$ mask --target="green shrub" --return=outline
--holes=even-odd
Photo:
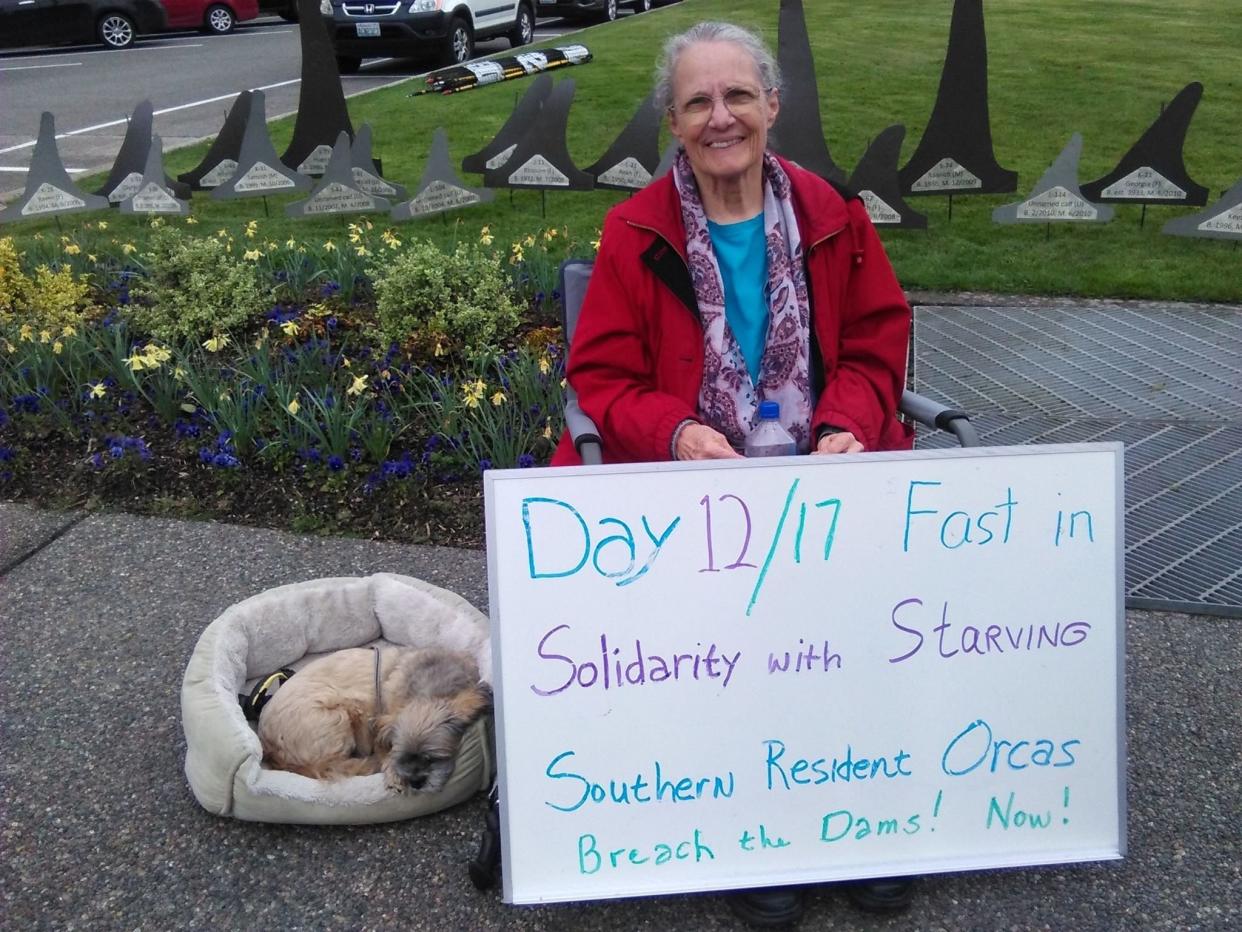
[[[513,299],[510,275],[503,267],[499,257],[473,246],[458,245],[452,254],[443,253],[434,243],[413,240],[405,251],[388,254],[384,264],[368,268],[375,296],[378,335],[390,342],[420,344],[439,353],[453,352],[465,354],[500,345],[514,335],[520,323],[519,307]]]
[[[39,332],[45,330],[58,335],[66,328],[76,328],[82,325],[86,316],[94,307],[90,297],[90,284],[85,276],[78,276],[68,266],[50,267],[45,264],[38,265],[33,276],[26,275],[21,266],[21,257],[14,247],[11,238],[0,238],[0,327],[16,323],[28,324]]]
[[[139,299],[129,308],[129,317],[135,328],[165,341],[190,340],[198,342],[207,337],[243,327],[270,306],[273,287],[253,261],[235,256],[227,242],[216,237],[197,237],[174,228],[162,228],[152,234],[144,259],[148,274],[136,282],[133,291]]]

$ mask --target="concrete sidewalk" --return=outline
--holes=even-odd
[[[484,806],[481,798],[439,815],[402,823],[352,828],[259,825],[214,817],[197,806],[185,782],[178,695],[184,666],[202,629],[228,605],[273,586],[314,578],[388,571],[417,576],[460,593],[486,611],[486,563],[482,552],[310,537],[210,523],[191,523],[127,516],[46,513],[0,502],[0,695],[2,699],[0,926],[6,929],[460,929],[697,930],[741,928],[718,895],[703,895],[535,907],[506,906],[495,891],[480,894],[469,882],[464,865],[476,851]],[[813,892],[803,929],[1221,929],[1242,927],[1242,651],[1237,620],[1131,611],[1128,620],[1129,857],[1118,863],[942,875],[922,881],[913,911],[893,920],[857,913],[829,887]]]

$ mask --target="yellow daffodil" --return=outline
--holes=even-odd
[[[127,242],[121,245],[122,252],[126,255],[130,255],[137,251],[137,247],[133,243]]]
[[[288,412],[292,415],[296,415],[300,409],[300,404],[296,396],[288,403],[287,408]]]
[[[548,375],[551,370],[551,359],[545,354],[539,359],[539,369],[542,375]]]
[[[243,259],[247,261],[256,261],[263,256],[262,251],[256,248],[254,249],[246,250],[243,254]]]
[[[601,231],[597,229],[595,238],[591,241],[591,245],[594,251],[598,253],[600,246],[602,235]]]
[[[501,391],[496,391],[490,398],[492,405],[498,407],[505,403],[507,399],[505,394]]]
[[[549,228],[544,232],[543,237],[546,242],[550,242],[557,236],[558,232],[555,228]]]
[[[527,247],[531,247],[535,246],[536,242],[535,236],[532,234],[528,234],[526,238],[523,241],[523,245]]]
[[[298,325],[294,320],[289,320],[280,325],[282,332],[287,336],[292,337],[296,337],[300,331]]]
[[[356,254],[361,257],[371,255],[370,251],[363,245],[358,245],[356,248]]]
[[[187,216],[185,219],[185,223],[188,225],[196,225],[199,221],[192,216]]]
[[[12,343],[6,339],[2,341],[5,349],[9,354],[13,354],[17,351],[17,347]]]
[[[227,229],[221,228],[216,231],[216,237],[222,239],[226,239],[229,235]]]
[[[386,229],[381,235],[382,241],[387,245],[394,248],[401,246],[401,240],[390,229]]]
[[[250,220],[245,227],[245,234],[246,238],[254,238],[258,229],[258,220]]]
[[[19,338],[24,341],[33,341],[33,330],[30,324],[27,323],[22,325],[19,331]]]
[[[144,348],[144,352],[148,358],[158,364],[169,361],[172,356],[171,351],[166,348],[153,343],[148,343]]]
[[[52,343],[52,349],[54,354],[57,355],[61,354],[63,350],[63,345],[61,341],[57,340]]]
[[[463,401],[468,408],[478,408],[479,404],[479,399],[467,387],[463,395]]]
[[[560,386],[563,390],[567,385],[567,379],[563,377],[560,381]]]
[[[76,331],[71,325],[67,325],[62,328],[61,336],[66,337],[71,337],[76,335]]]
[[[229,343],[229,337],[225,334],[213,336],[202,344],[204,348],[213,353],[218,352],[225,348]]]
[[[178,381],[182,381],[185,379],[186,373],[184,369],[180,366],[176,366],[173,370],[174,379]],[[185,407],[183,404],[183,410]]]
[[[332,240],[328,240],[323,243],[323,249],[328,252],[335,251],[337,248]]]
[[[286,248],[290,249],[294,249],[297,245],[295,240],[292,237],[287,240],[285,244]]]
[[[87,254],[87,258],[89,262],[93,263],[97,263],[97,256],[94,254]]]
[[[46,329],[42,329],[39,334],[41,343],[46,344],[50,343],[52,340],[52,335],[50,331]]]
[[[440,340],[437,339],[434,350],[434,356],[439,357],[446,355],[446,351],[443,344]]]
[[[149,225],[151,229],[157,229],[163,226],[164,222],[163,218],[157,216],[151,218]]]
[[[101,382],[93,384],[90,389],[90,397],[98,399],[104,398],[106,394],[106,386]]]
[[[148,368],[152,368],[145,356],[139,353],[135,352],[125,359],[126,365],[133,371],[139,371]]]
[[[346,368],[351,368],[351,363],[348,357],[341,356],[341,362],[342,366]]]
[[[551,423],[551,419],[550,417],[545,420],[545,427],[543,431],[543,437],[546,439],[553,439],[553,433]]]
[[[369,376],[365,374],[364,375],[356,376],[350,386],[347,390],[347,394],[352,395],[359,395],[365,390]]]
[[[97,224],[97,228],[102,231],[108,229],[108,221],[100,220]]]
[[[81,253],[81,247],[75,243],[70,243],[64,246],[64,253],[71,255],[77,255]]]
[[[494,236],[491,234],[489,225],[484,225],[481,230],[480,241],[482,245],[491,245],[494,240]]]
[[[357,243],[360,241],[362,234],[361,227],[354,223],[350,223],[348,226],[348,238],[351,243]]]

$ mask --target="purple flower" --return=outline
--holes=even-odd
[[[535,464],[535,459],[533,455],[529,453],[523,453],[518,457],[517,464],[519,468],[532,468]]]
[[[492,461],[487,458],[482,458],[479,462],[479,468],[480,472],[484,472],[492,468]]]
[[[328,457],[327,462],[327,467],[334,472],[340,472],[344,467],[344,460],[339,456],[334,454]]]

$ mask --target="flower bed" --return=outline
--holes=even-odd
[[[561,429],[564,360],[551,280],[561,259],[578,248],[555,229],[541,231],[499,251],[487,231],[450,252],[356,223],[340,244],[267,243],[254,220],[236,234],[157,225],[143,251],[107,239],[107,220],[34,255],[18,256],[9,239],[0,241],[0,496],[58,504],[111,504],[148,513],[212,516],[301,530],[321,529],[406,540],[478,545],[483,535],[479,475],[488,468],[528,467],[546,462]]]

